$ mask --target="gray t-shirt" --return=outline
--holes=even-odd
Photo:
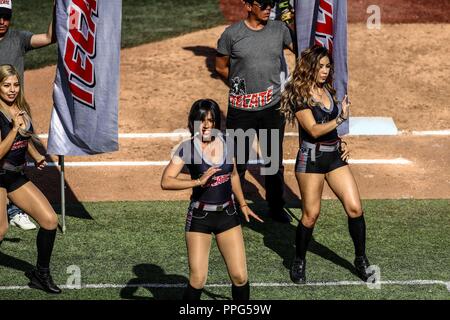
[[[250,29],[242,20],[226,28],[218,41],[218,53],[225,55],[230,57],[229,76],[230,91],[229,94],[229,107],[250,111],[258,111],[272,106],[279,102],[281,96],[280,91],[280,74],[283,49],[292,43],[291,33],[285,23],[278,21],[268,21],[263,29],[257,31]]]
[[[24,62],[24,57],[25,53],[32,49],[31,42],[31,38],[33,35],[33,33],[26,31],[9,29],[8,31],[2,40],[0,40],[0,65],[7,64],[14,66],[17,70],[21,78],[23,84]]]

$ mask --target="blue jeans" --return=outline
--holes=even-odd
[[[11,202],[7,205],[7,213],[10,220],[16,215],[23,212],[22,211],[21,209],[20,209]]]

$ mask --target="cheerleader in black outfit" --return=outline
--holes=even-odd
[[[319,46],[313,46],[302,53],[293,73],[292,77],[283,94],[281,111],[291,123],[296,117],[300,126],[301,143],[295,166],[296,176],[301,194],[302,204],[302,216],[296,231],[296,255],[290,271],[291,280],[296,283],[303,283],[307,280],[305,275],[307,246],[312,236],[314,226],[319,216],[323,189],[325,180],[342,203],[347,214],[349,231],[353,241],[355,250],[355,258],[354,263],[358,274],[365,282],[371,275],[365,250],[366,228],[358,187],[347,162],[348,156],[348,149],[341,142],[336,129],[340,124],[348,118],[350,104],[346,96],[342,102],[342,112],[339,114],[335,92],[332,86],[333,72],[331,58],[326,48]]]
[[[52,293],[58,293],[62,292],[55,284],[50,274],[50,261],[58,224],[58,219],[53,209],[46,198],[36,186],[28,179],[23,170],[26,164],[26,152],[32,157],[36,166],[40,170],[46,166],[45,156],[41,155],[35,147],[32,140],[33,130],[29,107],[24,97],[18,72],[10,65],[1,65],[0,70],[0,194],[0,245],[8,229],[8,222],[6,212],[6,205],[7,197],[36,220],[40,227],[37,236],[37,261],[36,268],[27,272],[26,276],[30,279],[30,286]]]
[[[207,278],[209,254],[212,238],[211,233],[215,234],[217,245],[225,261],[232,284],[232,296],[234,300],[248,300],[250,295],[243,236],[239,217],[235,205],[234,196],[246,220],[252,217],[259,221],[263,222],[246,204],[241,187],[239,176],[236,170],[233,147],[220,132],[220,109],[215,101],[207,99],[195,101],[190,111],[188,123],[192,138],[182,143],[177,150],[162,176],[161,187],[166,190],[172,190],[193,189],[185,227],[185,234],[188,254],[189,268],[189,283],[183,297],[186,300],[199,300]],[[183,179],[178,176],[185,164],[189,170],[191,179]]]

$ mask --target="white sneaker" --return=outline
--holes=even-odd
[[[34,223],[30,221],[30,220],[27,214],[23,213],[18,213],[20,214],[16,214],[10,221],[10,223],[12,226],[16,226],[24,230],[31,230],[36,229],[36,227]]]

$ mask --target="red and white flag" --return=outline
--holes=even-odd
[[[56,23],[55,27],[58,46],[58,62],[53,95],[54,107],[51,119],[48,143],[48,153],[58,155],[85,155],[116,151],[118,147],[118,117],[121,27],[122,0],[56,0]]]

